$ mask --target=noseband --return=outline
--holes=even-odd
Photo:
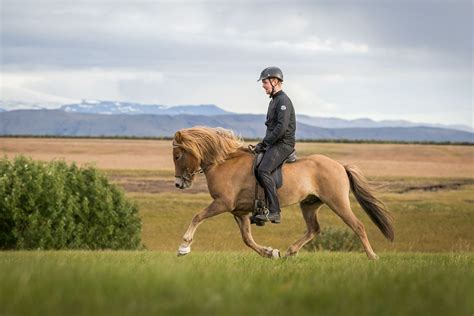
[[[191,173],[189,173],[188,168],[186,168],[184,173],[181,175],[180,176],[176,175],[175,174],[175,178],[179,178],[186,181],[191,182],[193,176],[197,174],[204,173],[206,169],[201,167],[195,171]]]

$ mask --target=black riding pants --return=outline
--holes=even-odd
[[[266,198],[268,202],[268,207],[271,212],[280,212],[280,208],[277,193],[276,185],[273,178],[271,174],[291,153],[295,149],[291,146],[287,145],[283,143],[278,143],[273,145],[266,150],[262,160],[258,167],[257,175],[259,183],[264,189]]]

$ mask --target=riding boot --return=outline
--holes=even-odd
[[[265,207],[262,213],[255,216],[255,220],[258,222],[265,222],[269,221],[278,225],[281,221],[280,208],[277,193],[276,186],[270,174],[268,178],[265,173],[261,174],[262,182],[265,183],[264,189],[268,207],[269,208]]]

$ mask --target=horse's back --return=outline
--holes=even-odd
[[[295,162],[291,164],[294,164],[296,168],[297,167],[301,166],[306,165],[313,167],[325,169],[329,168],[333,170],[344,171],[345,173],[345,169],[343,165],[339,162],[329,157],[319,154],[311,154],[313,155],[305,156],[300,158]]]

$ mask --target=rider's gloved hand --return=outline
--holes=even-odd
[[[257,154],[265,151],[265,145],[262,143],[258,143],[255,147],[255,153],[257,153]]]

